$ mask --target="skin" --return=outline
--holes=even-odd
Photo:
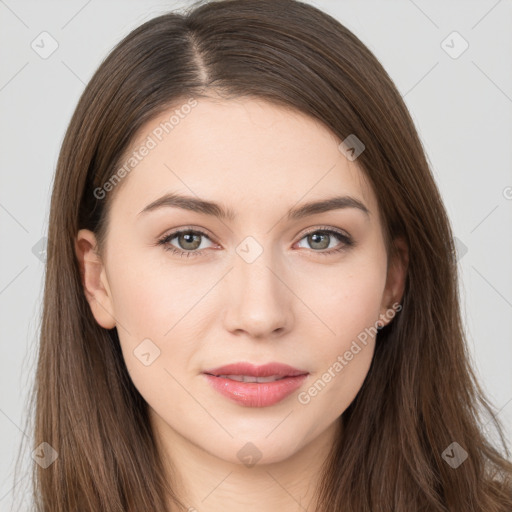
[[[106,329],[117,328],[125,362],[134,384],[149,405],[152,428],[184,503],[198,511],[314,510],[314,493],[323,460],[328,456],[337,433],[337,420],[357,395],[369,370],[376,338],[370,335],[366,346],[307,404],[301,404],[296,397],[324,374],[365,328],[393,321],[384,314],[403,296],[408,253],[401,240],[402,258],[388,262],[376,197],[355,160],[351,162],[337,149],[341,141],[320,122],[298,112],[255,99],[227,100],[215,97],[198,100],[198,104],[123,180],[113,198],[106,248],[101,258],[97,253],[94,233],[80,229],[75,248],[82,271],[85,293],[96,321]],[[277,360],[311,373],[299,390],[274,406],[253,408],[234,403],[210,387],[201,371],[239,360],[260,364]],[[218,202],[237,212],[233,222],[169,206],[139,216],[144,207],[168,192],[179,192]],[[289,208],[338,194],[355,196],[367,206],[370,216],[354,208],[339,209],[289,221],[284,217]],[[164,250],[157,240],[175,229],[186,227],[206,231],[212,236],[200,238],[202,255],[186,258]],[[323,245],[315,244],[306,235],[328,227],[350,235],[356,245],[328,256],[319,253],[345,244],[332,234]],[[238,255],[236,248],[248,235],[256,239],[264,252],[250,264]],[[133,353],[147,337],[160,349],[160,355],[147,367]],[[258,448],[262,458],[250,468],[236,454],[249,441]],[[131,146],[132,152],[170,113],[166,113],[144,126]],[[168,245],[185,251],[193,245],[176,236]]]

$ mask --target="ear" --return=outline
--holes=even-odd
[[[386,285],[383,294],[379,319],[378,323],[383,327],[391,322],[394,316],[386,313],[392,308],[393,304],[401,302],[403,297],[407,273],[409,258],[409,249],[403,236],[395,239],[393,244],[396,249],[389,262],[387,276]]]
[[[106,329],[112,329],[116,324],[113,312],[113,303],[104,265],[97,251],[97,244],[95,235],[92,231],[85,229],[81,229],[78,233],[75,242],[75,250],[80,270],[82,284],[84,288],[84,292],[89,304],[94,317],[99,324]]]

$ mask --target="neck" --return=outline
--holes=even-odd
[[[172,488],[186,508],[186,512],[229,512],[233,511],[256,512],[263,510],[278,510],[282,512],[316,512],[318,486],[326,461],[332,451],[336,436],[339,435],[338,422],[334,422],[329,428],[287,459],[267,464],[256,464],[250,467],[242,463],[235,463],[218,458],[185,438],[168,426],[153,411],[152,416],[153,427],[168,473],[168,479]],[[183,512],[176,508],[176,504],[169,504],[169,510],[173,512]]]

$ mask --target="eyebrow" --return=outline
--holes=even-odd
[[[149,204],[140,211],[138,215],[150,212],[163,207],[173,207],[191,211],[198,213],[217,217],[221,219],[233,221],[236,216],[235,211],[220,204],[196,197],[172,193],[163,196]],[[351,196],[337,196],[317,201],[309,202],[298,207],[292,208],[287,212],[287,220],[295,220],[316,214],[322,213],[333,210],[351,208],[358,209],[368,216],[370,216],[370,210],[358,199]]]

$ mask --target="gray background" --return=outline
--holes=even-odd
[[[498,410],[510,443],[512,436],[512,176],[512,39],[510,35],[512,2],[503,0],[459,1],[396,0],[386,1],[310,1],[340,20],[372,50],[394,80],[414,118],[458,240],[462,306],[469,337],[469,347],[480,382]],[[2,245],[0,272],[1,357],[0,362],[0,510],[9,510],[13,487],[24,496],[29,480],[22,472],[14,481],[14,464],[22,439],[29,440],[24,430],[27,392],[33,381],[41,306],[44,265],[37,255],[37,244],[47,232],[47,220],[53,175],[63,135],[83,88],[110,49],[132,29],[155,16],[191,2],[74,0],[65,2],[0,0],[0,70],[1,152],[0,224]],[[55,52],[44,60],[30,45],[38,43],[44,30],[59,44]],[[456,58],[452,57],[463,45],[451,32],[457,31],[470,46]],[[31,465],[30,446],[23,453],[23,469]],[[46,39],[45,48],[50,48],[50,39]]]

